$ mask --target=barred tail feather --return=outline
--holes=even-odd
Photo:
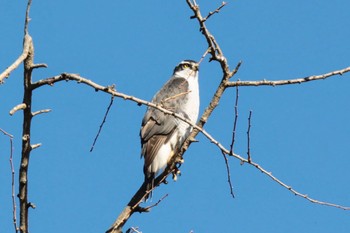
[[[145,175],[146,191],[149,192],[145,197],[144,201],[146,201],[151,200],[152,196],[152,191],[154,187],[154,173],[153,173],[149,176],[148,177],[145,173]]]

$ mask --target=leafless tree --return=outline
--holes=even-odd
[[[10,115],[14,114],[18,111],[23,111],[22,147],[21,162],[18,168],[19,172],[19,221],[17,223],[15,195],[13,190],[13,215],[15,231],[25,233],[29,232],[28,219],[28,209],[34,206],[28,200],[28,170],[31,151],[40,147],[40,144],[32,144],[31,139],[31,124],[33,117],[51,111],[48,109],[32,112],[32,93],[43,86],[48,85],[63,81],[73,81],[87,85],[97,91],[105,93],[111,96],[111,105],[114,98],[121,98],[125,100],[135,102],[140,105],[144,105],[158,109],[166,114],[170,114],[187,123],[193,126],[194,130],[185,142],[183,146],[170,161],[167,167],[162,174],[158,176],[155,182],[154,189],[163,183],[168,176],[172,174],[175,179],[178,173],[179,165],[184,154],[199,133],[203,134],[209,141],[217,146],[225,160],[226,164],[228,181],[233,196],[233,193],[228,162],[228,158],[238,159],[242,164],[247,164],[252,166],[292,193],[314,203],[342,209],[349,210],[350,208],[337,204],[321,201],[310,197],[294,189],[289,185],[285,183],[254,161],[250,154],[250,138],[251,114],[250,112],[247,130],[248,149],[247,158],[234,152],[235,132],[237,122],[238,100],[238,87],[247,86],[268,86],[291,85],[320,80],[330,78],[338,75],[342,75],[350,71],[350,67],[318,75],[313,75],[305,77],[286,80],[268,81],[270,80],[252,81],[241,81],[232,79],[240,69],[241,63],[236,64],[234,69],[230,68],[229,63],[224,54],[219,44],[206,25],[206,22],[225,7],[225,2],[212,11],[203,15],[198,4],[193,0],[186,0],[187,5],[192,11],[193,15],[191,19],[196,20],[203,38],[207,43],[207,51],[204,56],[208,54],[210,57],[210,61],[218,63],[221,68],[221,81],[213,95],[212,99],[206,108],[198,123],[195,124],[177,114],[152,103],[133,96],[118,92],[113,85],[107,86],[100,85],[92,80],[83,77],[77,74],[63,73],[57,75],[53,77],[45,78],[35,82],[32,79],[32,73],[35,69],[40,68],[47,67],[46,64],[34,64],[34,44],[29,32],[29,13],[32,0],[29,0],[25,18],[23,51],[21,55],[0,74],[0,84],[6,79],[10,77],[11,72],[22,64],[24,65],[23,86],[24,86],[23,101],[12,109]],[[208,133],[204,128],[207,121],[220,102],[221,97],[228,88],[236,88],[235,118],[232,139],[232,143],[230,148],[226,148],[217,140]],[[159,204],[163,198],[151,206],[145,207],[141,206],[143,200],[149,192],[146,188],[146,183],[143,183],[117,217],[114,223],[108,228],[107,232],[121,232],[124,225],[134,212],[147,212],[152,208]],[[0,129],[3,134],[7,136],[12,140],[12,135],[1,129]],[[137,228],[129,229],[130,232],[138,232]],[[14,175],[14,169],[12,161],[12,150],[11,152],[11,164]]]

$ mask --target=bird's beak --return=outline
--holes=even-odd
[[[194,70],[197,71],[199,70],[199,63],[196,63],[193,67]]]

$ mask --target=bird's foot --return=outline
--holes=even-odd
[[[181,175],[181,172],[177,166],[173,171],[172,173],[172,177],[174,181],[177,181],[177,177]]]

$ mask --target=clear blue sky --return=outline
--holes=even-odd
[[[32,126],[32,143],[43,143],[40,148],[32,152],[29,171],[29,201],[35,203],[37,208],[30,211],[30,231],[55,233],[68,232],[104,233],[143,181],[142,162],[140,158],[139,128],[146,108],[120,99],[116,99],[94,151],[88,153],[111,97],[81,84],[61,82],[51,87],[43,87],[34,93],[33,110],[52,109],[51,113],[35,117]],[[170,76],[175,65],[183,59],[199,59],[207,47],[204,39],[199,32],[197,22],[189,19],[192,14],[185,1],[57,1],[32,1],[30,31],[35,43],[35,62],[48,64],[48,68],[34,71],[33,79],[37,80],[66,72],[77,73],[102,85],[116,84],[117,91],[149,100]],[[350,160],[349,125],[350,73],[339,77],[300,85],[277,87],[248,87],[240,89],[238,133],[236,141],[236,153],[245,156],[247,149],[246,133],[249,110],[253,111],[251,135],[251,151],[253,160],[299,191],[319,200],[350,206]],[[185,155],[185,163],[181,168],[183,174],[176,183],[169,179],[169,184],[161,186],[154,193],[154,202],[166,194],[170,195],[148,214],[135,214],[126,225],[137,227],[144,233],[170,232],[183,233],[239,232],[243,233],[260,232],[279,233],[310,232],[327,233],[331,232],[346,233],[350,231],[350,212],[314,204],[295,196],[249,165],[241,165],[233,157],[229,161],[236,198],[232,199],[229,192],[224,161],[218,149],[199,134],[199,143],[193,144]],[[243,80],[269,80],[292,79],[341,69],[350,65],[350,21],[349,14],[350,4],[348,0],[288,1],[230,0],[220,14],[213,16],[206,24],[221,46],[232,69],[241,59],[244,63],[235,78]],[[0,0],[0,70],[4,70],[21,52],[26,1]],[[20,161],[22,116],[21,111],[10,117],[8,111],[22,101],[22,66],[0,88],[0,127],[14,135],[14,161],[17,169]],[[0,232],[13,232],[8,138],[0,135]],[[205,126],[206,130],[226,147],[230,144],[233,121],[234,89],[229,89],[224,96],[220,105]],[[200,69],[201,112],[203,112],[221,78],[218,64],[209,63],[207,58]],[[221,1],[198,1],[204,14],[219,6]]]

